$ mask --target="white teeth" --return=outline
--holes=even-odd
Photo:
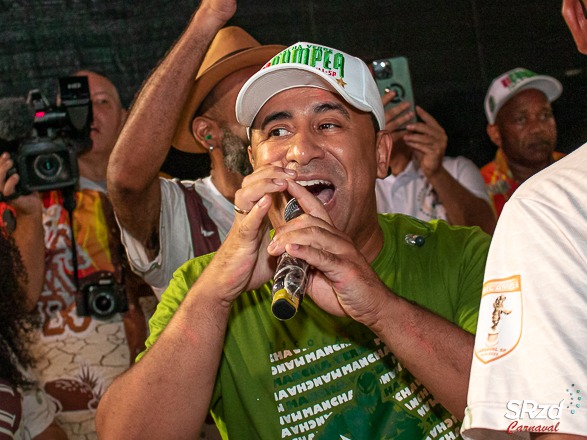
[[[320,185],[331,185],[331,182],[324,180],[311,180],[309,181],[296,181],[299,185],[307,187],[307,186]]]

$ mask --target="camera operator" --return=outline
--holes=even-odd
[[[137,297],[152,294],[150,288],[127,270],[117,227],[111,206],[106,194],[106,168],[110,154],[126,117],[126,111],[122,105],[116,88],[106,77],[90,71],[79,71],[74,76],[87,76],[93,115],[90,132],[91,148],[78,152],[76,165],[79,170],[79,181],[75,187],[43,191],[38,195],[22,195],[10,201],[10,193],[20,178],[15,174],[5,178],[15,159],[3,154],[0,164],[0,188],[3,197],[15,216],[16,230],[27,228],[32,231],[42,225],[44,248],[34,254],[44,256],[44,283],[36,303],[42,322],[39,339],[33,350],[39,359],[37,369],[41,385],[56,403],[58,410],[57,420],[71,439],[95,439],[94,415],[99,399],[114,377],[127,369],[143,345],[146,337],[146,323]],[[29,225],[25,216],[28,212],[38,223]],[[76,244],[72,247],[72,235]]]
[[[13,162],[7,152],[3,152],[0,156],[0,223],[6,231],[10,232],[13,239],[20,251],[21,258],[28,273],[27,277],[23,280],[23,288],[26,293],[26,306],[30,309],[34,308],[41,292],[44,280],[44,251],[43,230],[41,216],[41,199],[37,193],[22,196],[9,202],[5,201],[4,196],[9,197],[15,192],[15,188],[20,179],[19,174],[14,174],[6,179],[7,171],[13,167]],[[19,220],[17,224],[15,220],[17,216]]]
[[[65,433],[55,422],[55,409],[48,397],[38,386],[30,369],[36,364],[29,348],[38,319],[28,309],[27,278],[33,276],[36,268],[26,266],[15,242],[14,229],[2,221],[0,225],[0,324],[0,387],[0,438],[58,440],[66,439]],[[6,165],[6,156],[1,156],[0,161],[0,169]],[[0,185],[6,189],[5,182],[0,182]]]

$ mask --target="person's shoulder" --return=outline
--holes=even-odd
[[[472,165],[476,167],[476,166],[472,160],[464,156],[460,155],[458,156],[444,156],[443,159],[443,165],[447,165],[447,164],[455,166]]]
[[[215,253],[211,253],[190,259],[176,269],[167,287],[162,294],[160,300],[160,304],[157,309],[161,309],[161,314],[166,315],[162,310],[173,311],[177,309],[185,297],[190,288],[197,280],[203,271],[211,261]]]
[[[380,213],[378,216],[380,225],[384,230],[393,234],[417,236],[418,234],[425,239],[433,235],[440,238],[448,237],[451,241],[456,239],[470,237],[478,237],[484,241],[490,241],[490,236],[477,226],[468,226],[452,225],[444,220],[438,219],[427,221],[416,218],[409,215],[396,213],[388,213],[384,214]]]
[[[484,181],[480,177],[480,169],[472,160],[464,156],[446,157],[443,160],[443,167],[460,183],[466,186],[470,190],[476,189],[478,191],[485,193]]]
[[[177,178],[161,176],[159,176],[160,187],[166,186],[167,187],[176,187],[179,189],[180,185],[186,188],[190,189],[195,187],[196,183],[202,179],[194,180],[187,180],[185,179],[181,180]]]
[[[162,205],[172,205],[174,200],[180,200],[191,195],[201,197],[201,190],[199,190],[198,185],[199,180],[181,180],[177,178],[170,178],[159,176],[159,181],[162,197]]]
[[[495,160],[491,160],[493,161],[488,162],[482,166],[481,165],[480,170],[483,175],[487,174],[491,174],[495,170],[496,164]]]
[[[214,252],[207,254],[198,256],[191,259],[182,264],[179,268],[177,268],[173,275],[173,280],[183,286],[191,286],[197,279],[210,262],[216,253]]]
[[[79,182],[79,191],[83,192],[86,191],[92,191],[102,193],[106,193],[106,182],[98,182],[94,181],[80,175]]]
[[[379,222],[384,234],[384,248],[389,252],[398,253],[409,259],[417,258],[429,261],[437,260],[451,267],[461,264],[466,265],[474,263],[474,267],[482,267],[486,260],[492,237],[477,226],[455,226],[441,219],[425,221],[403,214],[379,214]],[[414,264],[414,260],[409,264]]]
[[[530,199],[535,198],[540,201],[545,201],[549,198],[555,202],[564,194],[575,193],[577,196],[583,193],[585,172],[587,168],[587,143],[574,151],[561,158],[546,168],[532,176],[517,189],[511,200]]]
[[[396,232],[407,230],[412,230],[422,232],[427,229],[428,222],[418,219],[407,214],[397,213],[378,213],[378,220],[381,227],[386,230],[392,230]]]

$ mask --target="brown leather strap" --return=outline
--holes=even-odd
[[[211,220],[200,196],[196,191],[193,186],[187,187],[177,180],[176,184],[184,191],[186,207],[188,215],[191,233],[192,243],[194,251],[194,256],[204,255],[216,251],[220,246],[220,238],[216,224]]]
[[[115,268],[115,277],[118,282],[124,285],[128,303],[128,311],[123,314],[123,321],[128,344],[130,352],[130,363],[132,364],[137,355],[144,350],[147,336],[147,330],[146,319],[139,302],[139,298],[145,296],[154,295],[150,286],[136,274],[132,271],[128,262],[127,257],[122,244],[120,230],[116,221],[112,204],[105,194],[100,194],[101,204],[105,220],[108,226],[109,232],[108,242],[111,254],[111,260]]]

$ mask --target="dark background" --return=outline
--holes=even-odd
[[[262,43],[288,45],[298,41],[315,42],[341,49],[367,60],[402,55],[409,58],[416,101],[443,125],[449,136],[448,155],[466,155],[480,166],[493,158],[494,150],[485,133],[486,122],[483,110],[483,99],[490,81],[496,76],[514,67],[523,67],[557,77],[564,85],[563,95],[554,104],[559,130],[559,150],[569,152],[587,140],[587,57],[578,53],[560,12],[561,0],[399,0],[377,1],[341,0],[242,0],[230,24],[240,25]],[[118,0],[23,0],[0,2],[0,96],[25,96],[31,88],[40,88],[53,103],[56,91],[56,79],[81,68],[96,70],[111,78],[120,90],[123,103],[128,107],[144,80],[180,34],[199,2],[183,0],[122,1]],[[174,154],[170,158],[175,174],[189,173],[190,157]]]

